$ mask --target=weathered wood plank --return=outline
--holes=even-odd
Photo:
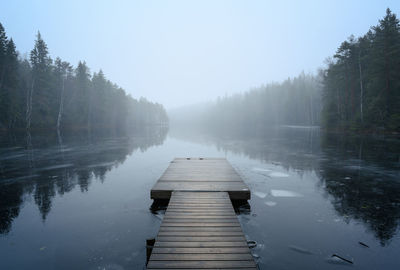
[[[162,225],[162,227],[169,227],[167,226],[174,227],[240,227],[240,225],[238,222],[234,223],[213,223],[195,222],[187,223],[169,222],[163,222]]]
[[[217,204],[213,205],[191,204],[171,204],[173,205],[168,205],[169,210],[174,209],[195,209],[216,210],[227,209],[232,210],[232,205],[227,205],[229,204],[223,205],[219,205]]]
[[[164,216],[164,220],[171,219],[185,219],[186,221],[189,219],[204,220],[208,219],[219,220],[225,220],[236,219],[230,215],[228,216],[219,216],[201,215],[202,216],[196,215],[175,215],[171,213],[169,213]]]
[[[184,248],[185,247],[206,248],[227,247],[244,247],[248,248],[247,242],[244,241],[240,242],[218,242],[212,241],[214,242],[160,242],[156,241],[154,247],[180,247]]]
[[[240,192],[238,191],[249,192],[248,187],[242,182],[234,182],[230,181],[222,182],[212,182],[196,181],[184,182],[176,181],[162,182],[158,181],[153,188],[153,190],[184,191],[200,191],[204,192],[211,191],[217,192],[233,191]]]
[[[152,253],[157,254],[209,254],[207,253],[214,254],[232,254],[241,253],[250,254],[248,247],[230,247],[208,248],[193,248],[189,247],[183,248],[166,248],[156,247],[158,248],[153,248],[153,249]]]
[[[194,227],[177,227],[165,226],[161,226],[160,229],[160,231],[188,231],[205,232],[209,232],[228,231],[242,231],[241,227],[237,226],[237,227]]]
[[[194,231],[196,232],[190,231],[160,231],[158,234],[158,236],[201,236],[205,237],[210,236],[241,236],[244,234],[240,231],[230,231],[210,232],[202,232]]]
[[[208,213],[204,211],[195,211],[191,212],[182,210],[183,211],[170,211],[167,213],[169,217],[169,215],[180,216],[185,216],[194,215],[203,216],[207,215],[211,217],[209,218],[212,218],[212,216],[221,216],[230,217],[235,214],[234,211],[225,212],[219,211],[215,211]]]
[[[184,199],[172,199],[171,198],[170,203],[185,203],[183,202],[190,203],[208,204],[212,203],[219,204],[225,204],[226,202],[225,198],[220,199],[214,198],[204,198],[196,199],[190,198],[186,198]]]
[[[169,199],[172,191],[227,191],[232,199],[250,199],[250,192],[240,176],[227,161],[226,159],[181,159],[177,158],[172,161],[167,169],[154,186],[151,191],[151,199]],[[197,196],[200,198],[204,195],[208,198],[213,197],[213,195],[207,194]],[[186,195],[177,195],[184,199]]]
[[[163,196],[171,196],[166,212],[154,245],[153,251],[148,262],[147,269],[189,269],[193,270],[198,269],[226,269],[256,270],[256,265],[249,249],[244,235],[231,203],[230,193],[216,190],[215,192],[163,191]],[[245,198],[250,197],[241,191],[236,194],[236,198]],[[222,181],[210,181],[204,184],[219,186]],[[187,181],[183,185],[191,185],[197,181]],[[235,186],[232,181],[223,183]]]
[[[199,210],[181,209],[174,209],[176,210],[172,210],[168,211],[167,209],[167,213],[177,213],[175,214],[182,213],[182,214],[189,213],[201,215],[209,213],[211,214],[222,215],[225,213],[228,215],[233,215],[234,213],[234,211],[232,210],[227,211],[215,210],[210,210],[210,212],[208,212],[204,210]]]
[[[250,253],[244,254],[246,253],[225,254],[227,253],[221,254],[214,254],[210,253],[206,254],[181,254],[177,253],[173,254],[161,254],[155,253],[152,257],[153,262],[154,261],[250,261],[254,259]]]
[[[187,242],[209,242],[216,241],[223,242],[221,241],[228,242],[237,242],[244,241],[246,240],[244,236],[240,236],[225,236],[221,237],[217,236],[208,236],[204,237],[200,236],[170,236],[172,237],[166,236],[158,236],[155,241],[166,242],[182,242],[180,241]]]
[[[206,268],[208,270],[239,270],[237,269],[244,270],[257,270],[257,268],[255,267],[250,268],[246,267],[247,268]],[[202,270],[205,268],[172,268],[173,269],[186,270]],[[171,268],[146,268],[149,269],[166,270],[167,270],[171,269]]]
[[[182,223],[197,223],[201,221],[201,222],[206,223],[238,223],[237,219],[232,218],[220,219],[209,219],[211,218],[204,219],[192,218],[190,219],[186,218],[180,219],[176,218],[172,218],[168,217],[169,218],[165,218],[163,221],[167,223],[173,223],[177,222]]]
[[[252,267],[256,267],[255,262],[251,260],[241,261],[154,261],[150,260],[148,266],[149,269],[153,268],[157,269],[162,268],[182,269],[183,268],[198,268],[202,269],[217,268],[237,268]]]
[[[185,202],[175,201],[170,201],[168,205],[169,207],[180,206],[200,207],[207,207],[211,208],[222,207],[227,207],[232,208],[232,206],[230,202],[207,202],[193,202],[189,201]]]

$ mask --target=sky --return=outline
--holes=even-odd
[[[213,100],[217,97],[245,91],[270,82],[278,82],[301,73],[313,73],[324,66],[325,59],[333,55],[339,45],[351,35],[360,36],[364,34],[384,16],[387,6],[400,17],[400,1],[370,0],[343,0],[322,1],[318,0],[292,1],[279,0],[269,1],[224,1],[220,0],[180,1],[129,1],[115,0],[111,1],[71,0],[67,1],[9,0],[0,3],[0,19],[9,37],[13,38],[22,57],[28,55],[33,46],[38,30],[47,44],[52,58],[58,57],[76,66],[79,60],[85,60],[93,73],[102,69],[107,78],[121,86],[135,98],[143,96],[152,101],[162,103],[167,109]]]

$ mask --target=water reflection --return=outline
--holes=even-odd
[[[323,192],[327,194],[338,214],[342,216],[347,222],[354,221],[361,222],[372,232],[382,245],[386,245],[398,231],[400,218],[400,141],[395,138],[387,138],[367,136],[361,137],[353,137],[340,134],[326,134],[317,128],[289,127],[283,127],[269,130],[260,134],[245,135],[232,134],[228,136],[202,136],[172,131],[173,136],[183,140],[206,144],[213,144],[222,152],[244,155],[251,159],[259,160],[281,166],[287,170],[296,172],[301,178],[305,172],[312,172],[316,174],[320,181],[319,185]],[[266,169],[253,168],[257,173],[271,175]]]
[[[246,133],[242,134],[217,135],[194,135],[189,132],[184,132],[171,130],[171,135],[182,140],[192,141],[197,143],[214,144],[218,150],[225,152],[230,152],[234,154],[243,154],[251,159],[282,165],[284,168],[289,169],[299,170],[300,172],[316,170],[319,164],[318,157],[320,154],[320,132],[319,128],[304,128],[283,127],[279,128],[272,128],[257,134],[250,134]]]
[[[399,227],[400,213],[400,185],[399,162],[400,144],[398,140],[366,137],[349,137],[331,134],[323,137],[321,145],[325,158],[321,159],[319,175],[327,193],[332,195],[332,203],[336,211],[347,219],[352,219],[363,222],[374,234],[380,241],[381,245],[386,245],[391,238],[395,235]]]
[[[136,132],[131,137],[117,138],[72,135],[62,137],[60,133],[53,136],[43,135],[4,134],[0,138],[0,234],[7,234],[11,229],[13,220],[17,218],[25,198],[32,196],[39,209],[43,222],[51,210],[53,198],[57,195],[62,195],[71,191],[78,187],[83,192],[88,191],[91,183],[95,181],[103,182],[107,173],[124,162],[127,157],[137,150],[144,152],[151,146],[160,145],[164,142],[168,130],[164,128],[148,128]]]

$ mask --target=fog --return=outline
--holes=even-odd
[[[21,55],[29,54],[38,29],[48,45],[50,54],[54,58],[58,57],[75,65],[84,59],[93,72],[102,69],[109,79],[122,87],[135,98],[143,96],[152,101],[160,103],[170,109],[199,102],[214,101],[217,97],[245,91],[272,82],[280,82],[287,78],[296,76],[303,71],[307,73],[314,72],[323,65],[325,58],[332,55],[340,43],[352,34],[356,36],[364,34],[382,15],[387,7],[391,7],[395,13],[400,9],[397,1],[369,1],[367,6],[363,1],[314,1],[121,1],[111,2],[105,1],[10,1],[1,7],[0,20],[7,32],[14,40]]]
[[[170,110],[169,113],[170,125],[173,129],[184,130],[190,129],[204,132],[221,134],[226,135],[229,133],[240,134],[244,133],[248,135],[264,131],[272,126],[290,125],[293,126],[317,126],[321,124],[322,95],[322,85],[323,75],[315,76],[302,73],[298,76],[286,80],[281,83],[268,84],[249,90],[248,92],[235,94],[230,96],[219,97],[216,101],[201,103]]]
[[[400,239],[400,1],[320,0],[293,1],[245,0],[149,1],[113,0],[88,1],[12,0],[0,4],[0,260],[2,269],[135,269],[173,268],[324,269],[398,269]],[[227,196],[242,199],[233,203],[235,217]],[[200,197],[186,196],[191,191]],[[174,166],[183,162],[185,169]]]

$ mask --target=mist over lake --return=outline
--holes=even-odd
[[[165,211],[150,212],[149,190],[175,156],[226,157],[252,190],[252,198],[247,206],[237,208],[240,222],[248,239],[257,241],[257,247],[252,250],[260,267],[279,269],[285,267],[339,269],[347,263],[332,259],[331,254],[340,254],[354,260],[354,269],[396,268],[398,264],[400,202],[398,194],[400,190],[398,155],[400,142],[397,138],[324,136],[318,127],[280,127],[267,134],[244,139],[240,136],[225,138],[163,130],[153,130],[130,137],[93,138],[68,136],[60,143],[55,135],[52,140],[41,136],[32,136],[32,143],[28,148],[24,138],[10,137],[1,141],[1,231],[0,246],[3,266],[8,269],[38,268],[43,269],[64,269],[79,268],[140,269],[144,267],[146,256],[144,246],[145,240],[155,235]],[[18,254],[24,254],[23,260]]]
[[[87,269],[91,270],[160,269],[367,269],[400,269],[400,74],[400,2],[394,0],[348,1],[259,1],[183,1],[179,0],[119,1],[32,1],[20,0],[0,4],[0,269]]]

